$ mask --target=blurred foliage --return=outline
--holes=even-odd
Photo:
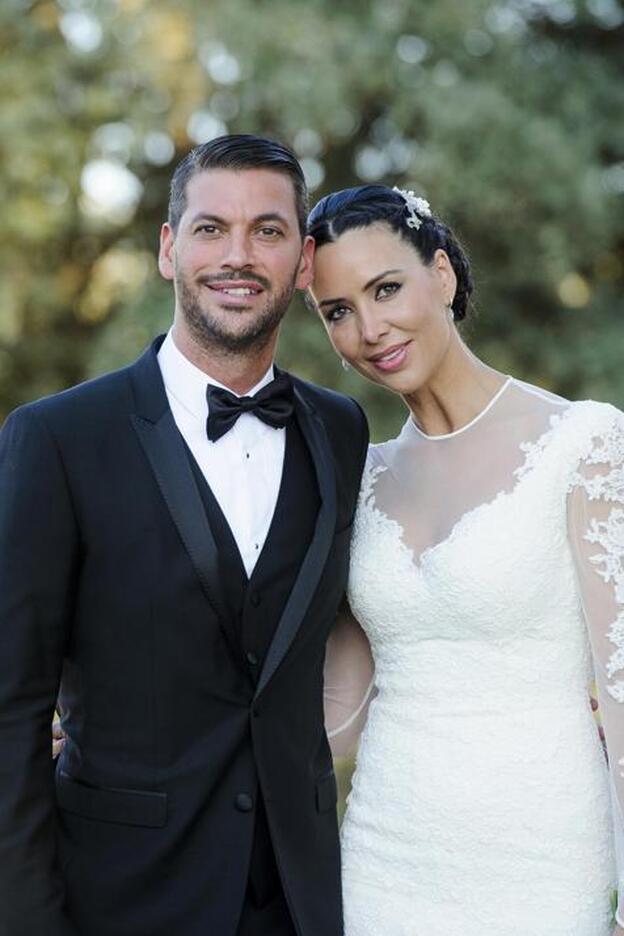
[[[478,316],[467,332],[473,348],[494,366],[573,397],[590,396],[624,405],[622,290],[624,278],[624,13],[618,0],[472,0],[460,5],[451,0],[305,0],[196,0],[4,0],[0,8],[0,140],[4,223],[0,238],[0,417],[15,405],[131,360],[156,332],[167,328],[172,309],[171,287],[158,279],[154,256],[172,168],[189,147],[221,132],[257,132],[289,141],[301,157],[315,197],[355,182],[381,180],[421,191],[469,246],[477,281]],[[367,405],[376,437],[388,436],[403,418],[401,404],[339,369],[318,322],[296,302],[283,333],[280,361],[303,375],[354,393]]]

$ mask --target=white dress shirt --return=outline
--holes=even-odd
[[[211,442],[205,433],[208,410],[206,391],[208,385],[225,387],[195,366],[177,348],[169,331],[158,353],[158,359],[170,407],[176,424],[212,491],[231,529],[248,576],[252,573],[267,536],[276,505],[282,476],[285,448],[285,429],[274,429],[250,413],[243,413],[232,428],[216,442]],[[245,395],[253,396],[274,378],[272,365],[261,381]]]

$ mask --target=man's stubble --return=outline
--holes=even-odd
[[[288,309],[294,293],[297,274],[295,269],[291,282],[281,292],[270,298],[259,314],[254,314],[243,310],[225,309],[222,317],[213,314],[209,307],[201,304],[198,290],[192,289],[182,275],[178,273],[175,279],[178,304],[188,329],[196,343],[206,351],[218,351],[225,355],[232,356],[244,355],[252,351],[261,352],[272,341]],[[248,317],[250,322],[244,327],[240,327],[241,317]],[[227,322],[237,323],[237,329],[227,329]],[[207,287],[199,286],[200,290]]]

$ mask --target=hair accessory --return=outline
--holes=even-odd
[[[409,227],[419,230],[423,222],[423,218],[432,216],[431,208],[427,200],[418,196],[411,190],[404,190],[394,186],[393,191],[401,195],[405,202],[408,213],[408,217],[406,223]]]

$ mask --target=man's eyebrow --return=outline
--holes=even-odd
[[[191,225],[195,224],[199,221],[206,221],[215,222],[219,224],[226,225],[225,219],[215,215],[204,212],[200,212],[195,214],[191,220]]]
[[[402,273],[403,271],[399,269],[389,269],[378,274],[367,282],[364,287],[363,291],[366,291],[376,284],[380,280],[389,275]],[[324,300],[319,303],[319,308],[346,301],[343,297],[338,297]]]
[[[289,226],[288,221],[284,216],[277,212],[267,212],[269,213],[264,213],[254,218],[254,223],[260,223],[270,221],[274,221],[282,224],[287,227]]]
[[[278,222],[287,227],[289,226],[288,221],[284,216],[277,212],[268,212],[259,215],[254,218],[252,223],[256,224],[260,223],[264,223],[269,221]],[[191,218],[191,226],[201,221],[207,221],[226,226],[228,222],[223,218],[217,215],[204,212],[199,212]]]

